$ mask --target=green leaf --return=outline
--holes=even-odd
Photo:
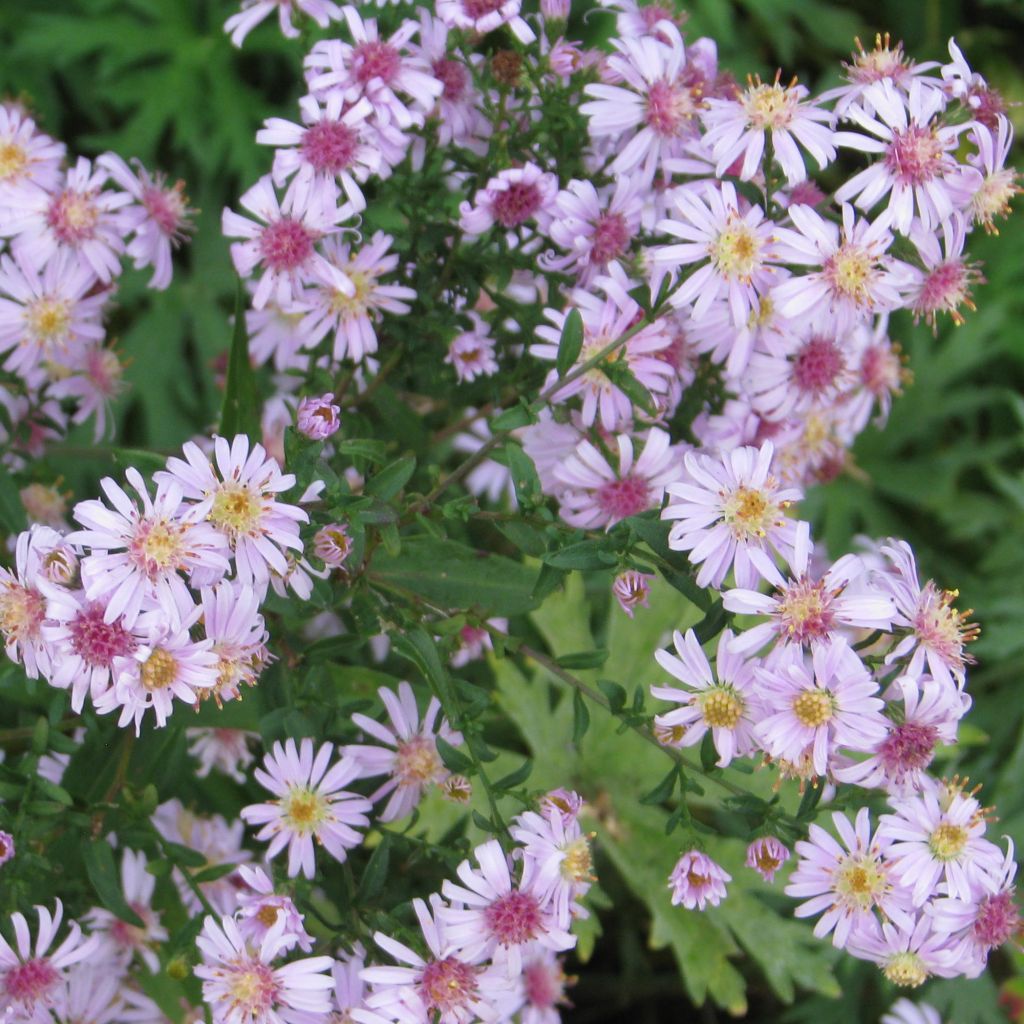
[[[208,861],[204,855],[188,846],[160,838],[160,843],[168,857],[181,867],[190,868],[204,868]]]
[[[228,365],[219,431],[221,435],[229,440],[238,434],[246,434],[253,439],[259,439],[261,435],[259,410],[255,376],[250,362],[245,314],[246,298],[240,279],[236,286],[235,320]]]
[[[558,665],[568,670],[577,670],[597,668],[603,665],[608,660],[609,652],[605,649],[598,648],[593,650],[573,653],[560,656],[556,660]]]
[[[232,863],[225,863],[223,864],[213,865],[193,875],[193,880],[197,883],[202,884],[215,881],[230,874],[236,870],[237,865]]]
[[[578,747],[590,725],[590,714],[582,694],[578,689],[573,692],[573,724],[572,739],[574,746]]]
[[[525,782],[529,777],[533,769],[533,759],[527,758],[520,768],[506,775],[494,782],[494,787],[500,790],[506,790],[515,788]]]
[[[679,776],[678,768],[674,764],[671,769],[653,789],[640,798],[640,804],[659,805],[670,799],[675,789]]]
[[[389,501],[401,491],[414,473],[416,466],[416,458],[411,455],[405,455],[394,461],[368,480],[364,489],[365,493]]]
[[[602,679],[598,681],[598,686],[608,700],[610,709],[613,714],[618,714],[625,706],[627,698],[626,690],[619,683],[606,679]]]
[[[382,891],[386,882],[390,858],[391,836],[385,833],[376,849],[372,853],[362,874],[356,894],[355,905],[362,908]]]
[[[474,766],[472,760],[438,735],[436,742],[438,753],[446,768],[455,773],[464,774],[471,772]]]
[[[606,569],[617,561],[608,542],[601,540],[587,540],[568,545],[545,556],[543,562],[556,568],[575,570],[589,570]]]
[[[514,430],[528,425],[534,422],[536,418],[526,406],[518,405],[497,415],[489,424],[490,428],[494,433]]]
[[[518,443],[510,442],[505,446],[505,454],[518,501],[523,506],[530,506],[541,494],[541,484],[533,460],[529,457]]]
[[[569,312],[565,319],[559,342],[556,360],[556,370],[559,378],[564,377],[576,362],[582,349],[584,334],[582,317],[579,309],[574,307]]]
[[[12,534],[20,533],[27,528],[27,518],[18,488],[7,467],[0,462],[0,523],[6,531]]]
[[[102,904],[118,918],[133,926],[143,928],[145,924],[138,915],[128,906],[122,891],[119,871],[115,863],[111,846],[106,840],[96,840],[86,846],[83,855],[87,874]]]

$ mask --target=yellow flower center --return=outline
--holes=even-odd
[[[443,773],[443,766],[433,742],[423,737],[416,737],[399,745],[396,760],[396,773],[403,785],[421,785],[437,778]]]
[[[1011,201],[1014,195],[1021,191],[1016,182],[1016,172],[1011,169],[1005,169],[986,176],[978,190],[970,201],[970,209],[973,222],[982,225],[988,233],[999,234],[994,225],[995,218],[1009,215]]]
[[[835,884],[836,893],[846,905],[865,911],[869,910],[885,892],[888,884],[886,877],[880,866],[872,857],[863,854],[846,857],[836,875]]]
[[[761,241],[753,230],[733,214],[730,218],[730,223],[709,246],[709,256],[716,269],[727,279],[748,280],[760,264]]]
[[[328,816],[330,807],[320,794],[305,786],[293,786],[281,802],[282,815],[287,828],[300,833],[313,832]]]
[[[580,882],[591,879],[592,859],[589,843],[586,837],[581,836],[565,846],[565,855],[560,866],[560,873],[566,881]]]
[[[53,298],[40,298],[26,307],[25,320],[28,332],[34,341],[47,346],[63,345],[67,340],[71,319],[70,304],[65,300]]]
[[[797,97],[794,90],[782,86],[776,82],[766,84],[760,83],[751,85],[743,95],[742,100],[750,125],[755,128],[766,128],[773,129],[785,127],[791,122],[797,101]]]
[[[965,848],[969,839],[968,830],[961,826],[945,822],[937,826],[929,838],[929,848],[936,859],[942,861],[951,861],[957,859]]]
[[[865,305],[871,302],[870,286],[875,276],[875,262],[870,253],[862,247],[845,242],[824,264],[824,274],[833,291],[859,305]]]
[[[0,181],[8,181],[15,178],[24,168],[28,161],[28,156],[25,150],[12,141],[0,142]]]
[[[261,509],[260,499],[244,484],[229,481],[220,485],[216,493],[208,518],[215,526],[233,535],[245,535],[253,533],[259,520]]]
[[[735,729],[740,720],[744,707],[743,703],[731,689],[724,686],[709,688],[700,698],[700,705],[703,716],[707,724],[713,728]]]
[[[354,317],[366,313],[369,306],[369,302],[374,286],[374,280],[362,271],[347,268],[345,272],[354,287],[354,293],[350,296],[340,290],[335,289],[330,302],[330,309],[333,314],[345,317]]]
[[[265,927],[269,929],[276,924],[279,913],[279,908],[271,905],[264,905],[256,915],[257,920]]]
[[[884,976],[895,985],[915,988],[921,985],[927,978],[929,973],[921,958],[917,953],[910,951],[904,951],[895,954],[889,958],[883,969]]]
[[[39,636],[39,629],[45,616],[45,602],[41,594],[17,584],[9,584],[0,593],[0,630],[9,643],[34,639]]]
[[[763,538],[769,529],[778,522],[780,514],[780,506],[774,502],[763,491],[740,486],[730,494],[723,504],[723,518],[736,540],[749,540],[756,537]]]
[[[825,691],[817,689],[803,691],[792,703],[793,711],[797,718],[806,728],[817,728],[827,723],[832,719],[834,712],[833,701],[831,695]]]
[[[164,649],[156,648],[141,667],[141,683],[144,689],[151,692],[165,688],[173,682],[177,674],[178,664],[174,656]]]

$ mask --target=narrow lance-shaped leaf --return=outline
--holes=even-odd
[[[556,369],[559,378],[564,377],[577,360],[582,348],[584,334],[582,318],[580,312],[577,308],[572,308],[566,317],[560,338],[556,359]]]
[[[87,874],[102,904],[118,918],[136,927],[144,928],[144,923],[128,904],[122,891],[119,873],[109,843],[104,840],[97,840],[87,845],[83,854]]]
[[[255,375],[249,358],[248,339],[245,316],[245,294],[241,281],[238,281],[236,293],[234,329],[229,357],[220,423],[220,434],[228,439],[241,432],[257,440],[261,435]]]

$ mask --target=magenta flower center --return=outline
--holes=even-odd
[[[68,626],[72,648],[89,666],[109,668],[115,657],[124,657],[130,655],[135,647],[135,641],[119,622],[107,623],[103,621],[104,608],[97,604],[92,604],[82,610]]]
[[[1013,901],[1013,893],[1011,889],[988,897],[981,901],[973,929],[975,940],[988,947],[998,947],[1015,935],[1020,925],[1019,912]]]
[[[364,85],[374,79],[378,79],[386,84],[390,84],[398,73],[401,65],[401,56],[393,46],[378,40],[362,43],[354,49],[353,61],[356,80]]]
[[[457,102],[464,96],[468,80],[468,76],[465,68],[460,62],[443,58],[432,62],[432,73],[443,85],[443,98],[450,102]]]
[[[47,211],[46,221],[60,242],[70,245],[76,245],[92,238],[100,215],[94,192],[80,192],[70,189],[66,189],[53,198]]]
[[[443,774],[443,768],[433,740],[423,736],[417,736],[398,744],[396,760],[396,773],[400,785],[422,785],[438,778]]]
[[[880,759],[887,773],[898,777],[905,773],[923,770],[931,762],[939,731],[933,726],[910,722],[905,722],[894,727],[880,747],[879,752]]]
[[[970,288],[974,275],[971,270],[962,260],[952,260],[943,263],[934,268],[925,278],[915,304],[915,310],[926,314],[944,310],[948,311],[956,322],[962,323],[964,318],[956,310],[965,303],[969,308],[973,308],[970,298]]]
[[[507,188],[496,193],[492,201],[492,212],[495,219],[503,226],[508,228],[516,226],[526,221],[539,210],[542,200],[540,192],[536,184],[532,182],[519,181],[510,183]]]
[[[319,173],[334,174],[352,166],[359,142],[356,132],[345,124],[335,121],[320,121],[306,130],[302,138],[301,147],[302,156]]]
[[[119,919],[115,918],[110,925],[109,932],[113,940],[123,947],[130,948],[143,945],[146,935],[145,929],[130,924]],[[129,903],[130,908],[145,921],[148,914],[148,909],[137,903]]]
[[[666,137],[677,137],[696,115],[697,107],[690,90],[661,78],[650,86],[647,97],[646,123],[656,134]]]
[[[537,961],[525,967],[523,975],[527,1001],[531,1006],[543,1009],[551,1008],[558,1004],[563,995],[562,975],[559,969],[553,969],[542,961]]]
[[[792,372],[795,383],[800,390],[813,396],[819,396],[835,385],[838,377],[844,368],[844,359],[841,351],[833,339],[824,337],[811,337],[801,348],[794,359]]]
[[[600,216],[595,223],[590,258],[592,264],[603,265],[620,256],[625,250],[629,241],[629,232],[625,220],[620,214],[607,213]]]
[[[179,234],[186,210],[186,202],[183,192],[183,183],[179,182],[172,188],[165,189],[154,186],[144,189],[141,200],[142,204],[163,234],[173,238]]]
[[[885,156],[885,164],[896,180],[904,185],[919,186],[933,180],[941,171],[943,159],[943,144],[932,129],[912,124],[904,131],[894,130],[892,142]]]
[[[881,397],[899,391],[902,380],[902,366],[898,354],[888,346],[880,345],[872,345],[863,352],[860,368],[860,377],[863,384],[874,396]]]
[[[779,600],[779,610],[780,626],[792,642],[803,644],[826,638],[833,627],[835,619],[832,603],[832,596],[826,592],[822,582],[813,582],[805,577],[788,585]]]
[[[659,21],[664,20],[677,24],[677,16],[671,11],[659,5],[654,4],[639,7],[638,12],[645,27],[649,33]]]
[[[475,21],[479,20],[490,14],[500,11],[506,0],[463,0],[462,6],[465,13],[469,18]]]
[[[3,990],[10,999],[30,1005],[42,999],[60,981],[60,975],[46,958],[37,958],[18,965],[5,973]]]
[[[271,271],[290,272],[305,264],[313,254],[314,234],[300,222],[290,217],[283,217],[268,224],[262,231],[258,240],[258,246],[261,257]]]
[[[478,990],[474,968],[451,956],[441,960],[433,960],[425,966],[419,980],[419,993],[430,1016],[435,1010],[444,1015],[466,1009]]]
[[[541,929],[542,920],[539,905],[535,897],[528,893],[518,890],[513,890],[497,899],[486,908],[484,915],[487,927],[499,944],[505,947],[524,944],[537,936]]]
[[[650,489],[647,481],[635,476],[629,476],[606,483],[597,491],[596,500],[601,510],[613,521],[618,521],[646,510],[650,504]]]

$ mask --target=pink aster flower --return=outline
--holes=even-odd
[[[976,308],[971,298],[971,288],[984,280],[975,263],[963,256],[968,225],[961,214],[955,212],[942,226],[941,239],[936,231],[926,231],[915,225],[911,228],[910,237],[917,250],[923,265],[908,289],[907,298],[916,323],[921,318],[937,333],[937,317],[945,312],[958,327],[965,322],[961,306],[973,312]]]
[[[415,290],[403,285],[383,283],[382,278],[395,272],[399,264],[399,255],[387,252],[395,239],[378,230],[367,244],[355,251],[339,238],[327,240],[323,246],[325,271],[314,271],[311,285],[292,308],[304,314],[300,329],[309,337],[309,347],[316,345],[329,334],[334,333],[332,354],[335,362],[347,358],[359,363],[379,348],[375,326],[380,323],[384,314],[403,315],[410,311],[409,301],[417,298]]]
[[[844,203],[852,198],[861,209],[869,210],[888,195],[889,220],[896,231],[906,234],[916,213],[927,231],[935,228],[969,201],[970,191],[966,183],[964,170],[952,155],[967,124],[941,126],[936,120],[946,104],[941,90],[925,88],[919,78],[912,83],[907,97],[900,95],[889,80],[880,81],[866,90],[876,116],[871,116],[856,104],[848,108],[845,115],[868,133],[842,132],[836,134],[838,144],[866,152],[879,154],[881,158],[843,184],[835,193],[836,202]]]
[[[874,421],[876,426],[883,427],[888,418],[894,397],[899,394],[909,378],[899,347],[888,337],[888,314],[882,314],[871,324],[860,324],[847,336],[846,341],[855,359],[857,378],[855,386],[846,396],[850,429],[856,436],[866,427],[873,413],[877,409]]]
[[[905,998],[901,998],[895,1002],[881,1019],[879,1024],[942,1024],[941,1018],[937,1010],[925,1003],[916,1004]]]
[[[617,575],[612,585],[612,593],[621,608],[629,617],[633,619],[636,607],[649,607],[649,601],[650,581],[656,577],[634,570],[627,570]]]
[[[490,335],[489,325],[475,312],[470,311],[467,315],[472,323],[472,329],[458,333],[450,343],[444,362],[454,368],[459,383],[472,381],[481,376],[491,376],[498,372],[499,366],[494,354],[495,342]]]
[[[46,599],[39,586],[47,581],[43,572],[46,556],[59,545],[61,537],[49,527],[36,525],[18,535],[15,546],[15,564],[14,572],[0,565],[0,631],[8,658],[16,664],[22,665],[27,676],[34,679],[41,673],[48,676],[51,662],[51,650],[43,632],[46,616]]]
[[[127,923],[106,909],[94,907],[85,918],[93,933],[101,937],[105,949],[122,970],[126,970],[134,956],[138,956],[152,974],[160,970],[160,962],[154,947],[168,940],[168,932],[160,923],[160,914],[151,906],[156,878],[146,870],[147,859],[144,853],[125,848],[122,855],[120,874],[121,890],[126,904],[143,922],[142,927]]]
[[[81,345],[101,342],[105,334],[102,322],[103,309],[110,295],[104,290],[94,291],[95,273],[75,253],[63,251],[39,270],[25,259],[17,260],[8,255],[0,256],[0,351],[11,351],[3,368],[25,377],[44,363],[66,364],[69,353]]]
[[[836,751],[844,747],[859,751],[871,750],[887,734],[887,722],[881,713],[883,701],[877,697],[879,686],[844,639],[838,639],[814,646],[809,660],[795,645],[784,648],[769,667],[755,669],[766,711],[755,726],[755,734],[770,757],[797,763],[807,755],[816,776],[826,776]]]
[[[247,888],[239,893],[236,921],[243,938],[253,946],[260,944],[278,922],[283,921],[285,926],[280,935],[282,954],[296,947],[307,953],[312,950],[314,939],[304,930],[303,917],[289,897],[275,894],[272,881],[262,868],[242,864],[239,868],[239,876]]]
[[[233,553],[237,577],[243,583],[265,584],[271,570],[283,576],[289,571],[285,551],[303,549],[297,524],[309,521],[307,514],[297,506],[278,501],[277,496],[294,486],[295,476],[282,473],[276,461],[268,456],[260,444],[251,445],[246,435],[238,435],[230,442],[221,436],[214,439],[214,461],[207,458],[195,443],[189,442],[182,448],[186,459],[168,458],[167,469],[154,475],[158,483],[167,480],[177,481],[186,499],[197,500],[207,521],[227,539]]]
[[[344,752],[356,760],[358,767],[356,778],[389,775],[388,780],[371,795],[370,800],[374,802],[392,794],[379,818],[384,823],[406,817],[419,802],[427,786],[441,783],[448,774],[437,751],[435,739],[439,736],[451,745],[461,745],[462,735],[451,728],[446,719],[437,720],[442,705],[432,696],[421,723],[413,690],[407,682],[400,682],[397,694],[382,686],[377,692],[388,713],[392,728],[380,724],[364,715],[357,713],[352,716],[353,723],[385,745],[349,745]]]
[[[1006,103],[1002,96],[988,84],[982,75],[971,68],[954,38],[948,40],[948,51],[952,62],[943,66],[940,73],[949,92],[967,108],[975,120],[991,130],[995,128],[999,117],[1006,115]]]
[[[1013,129],[1007,118],[999,116],[995,129],[991,130],[982,125],[971,126],[971,140],[977,148],[977,153],[968,157],[967,182],[972,194],[967,209],[972,225],[980,225],[989,233],[996,233],[995,218],[1009,216],[1011,199],[1021,190],[1017,184],[1018,173],[1006,164],[1013,145]]]
[[[14,838],[10,833],[0,830],[0,868],[14,858],[16,850]]]
[[[352,550],[353,543],[345,524],[334,523],[323,527],[317,532],[314,538],[314,554],[324,562],[326,566],[332,569],[341,569]]]
[[[936,928],[932,915],[922,914],[907,927],[901,927],[892,922],[879,922],[874,918],[867,919],[851,936],[847,951],[857,957],[877,963],[887,980],[898,986],[917,987],[933,976],[949,978],[957,975],[962,957],[958,942]]]
[[[789,849],[779,840],[773,836],[766,836],[756,839],[750,843],[747,850],[745,861],[746,866],[752,868],[768,883],[773,882],[776,872],[792,857]]]
[[[451,952],[470,963],[489,957],[506,966],[509,978],[521,973],[523,952],[539,946],[561,952],[575,945],[576,939],[557,924],[553,912],[544,910],[537,888],[514,884],[507,860],[498,841],[492,839],[477,847],[474,854],[480,869],[475,870],[467,859],[456,870],[462,886],[446,880],[441,891],[452,905],[439,907],[436,912],[445,926]]]
[[[166,290],[172,279],[172,249],[180,245],[192,229],[190,218],[196,211],[188,207],[188,200],[184,193],[185,183],[180,180],[169,187],[163,174],[151,174],[138,160],[132,161],[136,166],[135,172],[115,153],[104,153],[96,163],[106,169],[115,183],[136,201],[124,211],[125,232],[135,235],[127,245],[126,254],[133,259],[135,269],[154,267],[148,287]]]
[[[246,37],[254,28],[277,10],[280,29],[285,38],[299,38],[300,30],[294,25],[293,17],[296,12],[311,18],[320,28],[326,28],[332,20],[340,20],[342,16],[341,8],[331,0],[242,0],[241,10],[227,19],[224,25],[224,31],[230,34],[232,45],[241,47]]]
[[[561,1024],[560,1007],[572,1007],[566,995],[569,986],[575,982],[575,978],[566,975],[562,958],[558,957],[551,951],[542,948],[531,957],[524,958],[523,972],[519,980],[523,1002],[518,1014],[523,1024]]]
[[[246,941],[235,919],[207,917],[196,942],[203,960],[193,971],[203,981],[203,1000],[211,1008],[214,1024],[236,1024],[241,1021],[253,1024],[304,1024],[314,1015],[326,1015],[331,1011],[329,992],[333,984],[329,971],[333,963],[330,956],[308,957],[292,961],[284,966],[274,967],[272,962],[290,946],[285,922],[280,918],[257,946]]]
[[[343,953],[335,961],[332,970],[334,985],[332,996],[332,1018],[335,1014],[343,1020],[355,1010],[365,1010],[365,984],[359,975],[365,966],[365,950],[361,943],[355,942],[350,953]]]
[[[843,333],[859,321],[904,305],[904,292],[914,277],[913,268],[886,255],[893,241],[888,215],[882,215],[873,222],[857,217],[852,207],[845,203],[842,209],[843,224],[841,228],[804,205],[792,205],[788,212],[797,230],[779,229],[779,252],[787,262],[820,268],[788,279],[773,289],[772,298],[782,316],[793,318],[809,318],[816,324]]]
[[[998,887],[991,877],[998,873],[1003,859],[999,848],[985,838],[986,825],[983,811],[977,800],[955,788],[947,787],[938,793],[926,791],[907,798],[890,798],[890,804],[896,813],[882,816],[879,831],[891,845],[887,854],[896,877],[911,889],[914,905],[920,907],[937,892],[940,881],[945,883],[945,894],[954,899],[972,900],[977,891],[993,891]]]
[[[255,770],[255,779],[276,798],[266,803],[250,805],[241,810],[241,818],[249,824],[263,826],[256,836],[259,841],[270,840],[266,855],[269,861],[288,845],[288,875],[293,878],[301,872],[307,878],[314,878],[314,840],[336,860],[343,862],[349,849],[360,844],[364,839],[356,829],[369,824],[370,801],[342,788],[358,776],[360,765],[355,758],[345,755],[328,770],[334,747],[324,743],[314,755],[314,742],[306,737],[297,750],[294,739],[288,739],[284,747],[278,742],[264,760],[264,768]]]
[[[839,948],[845,947],[853,930],[867,919],[874,920],[875,911],[902,927],[910,926],[912,922],[906,911],[907,895],[894,881],[890,868],[884,857],[886,842],[876,834],[872,837],[868,808],[861,808],[852,827],[846,815],[836,812],[831,817],[842,841],[842,846],[825,830],[813,823],[809,827],[809,841],[798,841],[795,846],[799,859],[784,890],[787,895],[804,901],[794,911],[795,917],[804,918],[821,914],[814,928],[815,937],[822,938],[831,932],[833,944]]]
[[[331,436],[340,429],[340,406],[333,404],[334,394],[329,392],[320,396],[305,396],[300,400],[296,413],[296,425],[300,433],[313,440],[322,440]]]
[[[688,73],[683,40],[675,26],[666,21],[658,23],[658,36],[629,36],[611,40],[616,53],[606,59],[607,77],[617,84],[588,84],[584,91],[590,100],[581,105],[580,112],[588,118],[588,129],[592,139],[609,139],[617,153],[610,169],[616,175],[636,171],[643,181],[650,183],[658,170],[668,171],[671,161],[680,158],[698,135],[698,114],[702,101],[703,80]]]
[[[736,639],[736,648],[744,652],[753,652],[772,640],[805,646],[828,642],[838,637],[840,628],[852,626],[868,629],[890,629],[896,610],[893,600],[878,588],[866,587],[852,588],[850,584],[864,576],[865,567],[858,555],[841,556],[818,580],[808,573],[811,550],[809,524],[800,521],[795,532],[792,557],[788,558],[792,576],[786,580],[766,555],[755,547],[748,554],[763,577],[777,589],[773,596],[765,596],[751,589],[735,589],[724,592],[723,603],[727,610],[743,614],[767,615],[769,621],[748,629]]]
[[[496,224],[508,231],[534,221],[542,232],[547,231],[558,189],[558,180],[555,174],[544,171],[534,163],[529,162],[520,167],[507,168],[491,178],[483,189],[477,190],[472,203],[465,201],[459,207],[459,225],[466,236],[471,238],[484,234]]]
[[[479,1020],[491,1022],[502,1016],[500,1004],[508,1001],[512,990],[504,972],[481,964],[479,958],[462,958],[453,951],[440,899],[435,894],[429,906],[421,899],[413,899],[413,906],[429,956],[425,958],[407,946],[380,932],[375,933],[375,942],[398,964],[367,967],[361,973],[361,978],[372,986],[373,992],[366,1000],[367,1007],[379,1013],[379,1019],[390,1021],[432,1020],[442,1024],[470,1024]]]
[[[107,433],[107,418],[110,414],[112,401],[125,389],[124,374],[125,366],[114,349],[95,344],[73,348],[65,358],[64,365],[69,375],[58,379],[49,386],[48,393],[53,399],[71,399],[77,407],[71,418],[72,423],[80,424],[95,416],[94,441],[98,443]]]
[[[683,905],[686,909],[704,911],[708,905],[717,906],[727,895],[727,885],[733,878],[706,854],[698,850],[691,850],[682,855],[669,876],[668,887],[672,890],[671,905]]]
[[[680,727],[684,730],[680,746],[690,746],[700,743],[710,728],[721,767],[727,766],[735,756],[746,756],[757,748],[753,729],[761,710],[755,698],[753,667],[731,651],[733,633],[727,629],[722,632],[717,648],[716,667],[717,680],[693,630],[689,629],[684,637],[678,630],[672,635],[676,656],[660,649],[655,652],[655,658],[663,670],[686,685],[689,689],[672,686],[651,686],[651,694],[656,698],[676,703],[681,706],[655,717],[655,724],[664,729]]]
[[[394,125],[403,131],[423,123],[425,112],[430,110],[443,90],[443,85],[431,73],[430,65],[409,44],[421,27],[414,19],[406,18],[389,38],[381,39],[376,19],[362,18],[354,7],[346,6],[343,13],[353,43],[338,39],[317,42],[305,59],[306,75],[311,92],[323,99],[332,90],[340,90],[348,103],[355,103],[364,96],[372,106],[376,120],[383,125]]]
[[[240,277],[249,278],[258,267],[262,272],[252,298],[254,308],[261,309],[270,302],[283,306],[291,302],[315,270],[327,275],[337,289],[347,294],[353,291],[351,283],[316,252],[315,245],[323,237],[337,230],[337,225],[355,212],[348,203],[338,208],[333,192],[313,178],[295,178],[288,187],[283,200],[279,200],[270,176],[265,176],[240,197],[239,204],[253,216],[249,218],[224,208],[221,227],[226,237],[244,239],[231,245],[231,258]]]
[[[760,568],[748,557],[753,549],[767,553],[771,548],[788,558],[792,554],[798,524],[785,515],[786,508],[803,497],[799,489],[781,487],[770,471],[774,455],[773,442],[766,441],[758,448],[747,446],[739,447],[718,457],[688,452],[683,457],[684,474],[665,488],[669,499],[662,513],[662,519],[677,520],[670,529],[668,540],[670,549],[689,551],[690,562],[701,567],[697,576],[697,586],[719,588],[731,568],[740,587],[753,588],[761,577]]]
[[[216,685],[200,694],[203,699],[212,697],[219,707],[221,702],[239,698],[241,685],[255,686],[264,667],[271,658],[266,648],[267,634],[263,617],[259,612],[262,595],[250,585],[229,581],[223,581],[215,587],[204,587],[201,593],[203,630],[211,651],[216,659]]]
[[[574,451],[555,469],[555,476],[566,489],[559,497],[561,517],[572,526],[585,529],[610,528],[621,520],[660,505],[666,485],[678,477],[678,455],[665,431],[652,427],[647,433],[639,456],[635,455],[634,439],[622,433],[616,439],[618,459],[615,465],[588,440],[581,441]]]
[[[18,211],[5,226],[0,227],[0,235],[13,236],[12,249],[15,257],[40,269],[60,252],[69,252],[89,266],[101,282],[107,284],[121,273],[120,255],[124,252],[124,207],[133,201],[128,192],[105,190],[109,175],[106,169],[80,156],[76,164],[67,170],[62,181],[50,192],[34,189],[23,196]]]
[[[450,27],[483,35],[506,24],[520,43],[529,44],[536,40],[536,35],[520,14],[521,0],[437,0],[436,9],[438,18]]]
[[[191,576],[200,569],[215,577],[230,570],[226,541],[212,526],[202,521],[202,513],[183,503],[182,489],[175,481],[161,481],[153,499],[139,471],[129,466],[124,475],[141,500],[141,509],[112,478],[103,478],[100,485],[113,508],[96,499],[79,502],[73,510],[73,518],[84,528],[69,535],[67,541],[93,549],[81,562],[81,575],[87,598],[92,601],[105,600],[105,617],[110,623],[120,618],[129,629],[151,602],[156,604],[173,624],[189,613],[195,602],[181,573]]]
[[[65,155],[65,146],[39,130],[34,121],[21,106],[15,103],[0,103],[0,201],[4,206],[11,205],[19,199],[26,186],[34,186],[48,193],[55,191],[60,180],[62,162]]]
[[[189,754],[200,763],[195,776],[201,779],[208,777],[214,769],[241,784],[246,780],[245,770],[255,759],[250,747],[252,741],[258,739],[258,733],[243,729],[198,727],[186,729],[186,736],[189,742]]]
[[[0,1014],[11,1020],[23,1021],[27,1024],[44,1024],[52,1019],[49,1012],[66,978],[69,967],[95,954],[100,944],[99,936],[84,937],[78,924],[71,921],[66,938],[50,953],[50,948],[59,932],[63,914],[63,904],[56,898],[54,914],[39,904],[35,907],[39,923],[38,933],[34,945],[26,918],[18,911],[10,917],[16,940],[13,948],[0,934]]]
[[[702,142],[710,149],[719,177],[741,159],[739,177],[748,181],[762,168],[767,140],[771,143],[775,161],[782,170],[790,186],[803,181],[807,176],[804,160],[799,147],[803,147],[823,170],[836,157],[835,134],[830,125],[832,114],[812,103],[805,102],[809,91],[802,85],[781,86],[778,74],[773,82],[751,81],[747,89],[734,99],[707,98],[700,116],[706,129]]]

